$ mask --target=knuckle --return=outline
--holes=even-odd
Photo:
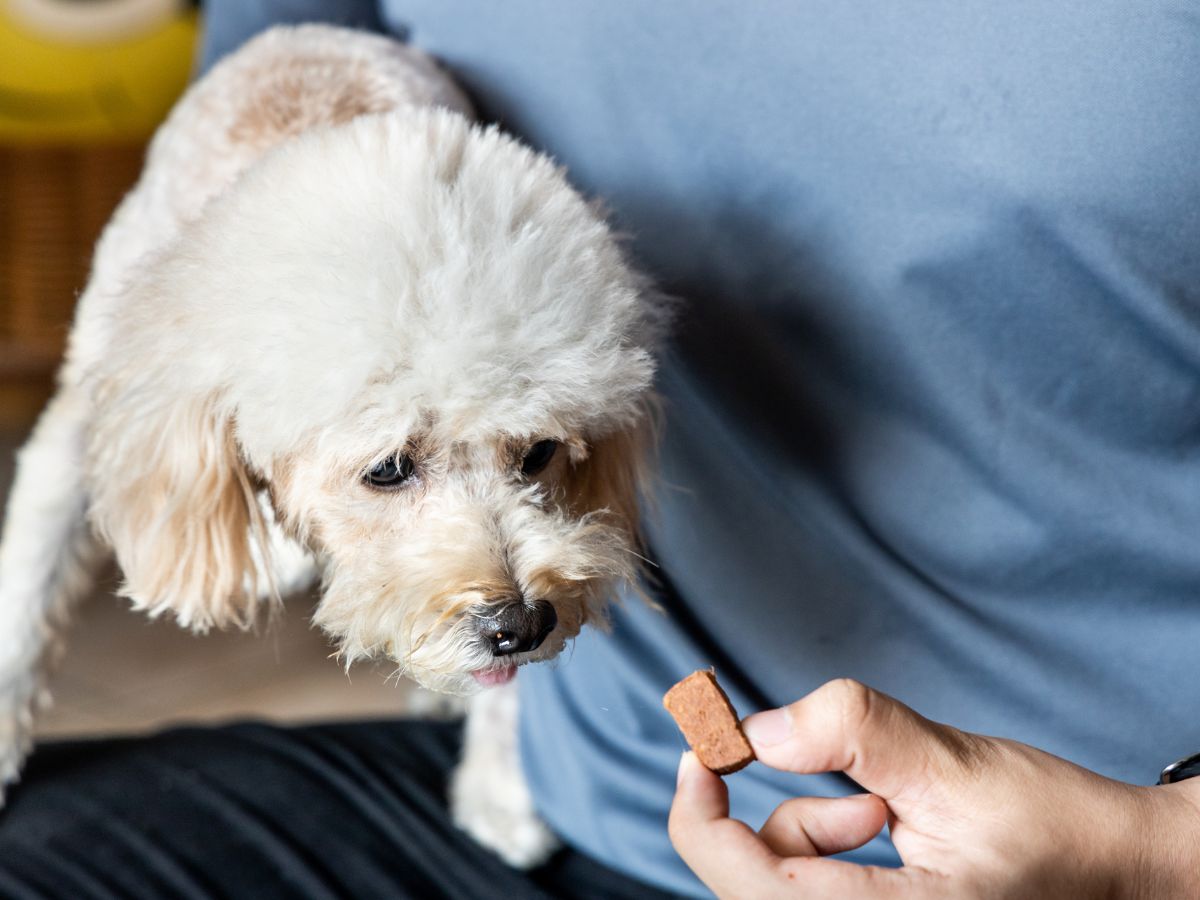
[[[846,677],[830,682],[826,685],[831,703],[844,727],[853,732],[857,731],[871,719],[875,705],[875,691],[860,682]]]

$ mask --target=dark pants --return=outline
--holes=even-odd
[[[450,723],[392,721],[291,728],[246,724],[217,729],[181,729],[148,738],[51,744],[38,749],[0,817],[0,898],[230,897],[251,898],[447,897],[460,898],[651,898],[664,896],[570,850],[560,851],[547,865],[528,873],[514,871],[458,831],[450,821],[445,799],[447,778],[460,750],[461,726]]]

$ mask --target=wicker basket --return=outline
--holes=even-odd
[[[0,377],[36,376],[56,366],[78,293],[85,284],[94,244],[116,205],[137,177],[143,153],[141,145],[81,147],[0,147]]]
[[[28,418],[27,406],[39,403],[59,362],[77,295],[85,284],[95,241],[119,200],[132,185],[140,169],[144,147],[140,145],[61,146],[0,146],[0,424],[19,422]]]

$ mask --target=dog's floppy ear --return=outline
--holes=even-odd
[[[643,410],[636,422],[593,441],[586,458],[573,466],[569,484],[570,502],[576,514],[598,513],[609,523],[625,532],[633,549],[641,550],[640,510],[649,495],[648,482],[652,458],[656,447],[659,416],[657,400],[650,398],[643,403]]]
[[[223,410],[215,395],[177,399],[172,403],[141,388],[119,384],[105,384],[89,440],[88,457],[92,522],[114,549],[124,577],[121,592],[153,616],[172,612],[180,624],[198,631],[234,624],[245,627],[252,623],[259,593],[274,594],[266,552],[267,526],[254,481],[239,453],[231,413]]]

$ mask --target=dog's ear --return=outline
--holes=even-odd
[[[88,457],[92,523],[114,549],[124,577],[121,593],[154,616],[171,612],[181,625],[200,631],[232,624],[245,627],[252,623],[259,594],[274,595],[266,549],[268,526],[255,484],[239,452],[231,414],[223,410],[214,396],[166,402],[158,398],[147,401],[145,390],[122,392],[118,387],[100,402],[89,440]]]
[[[657,401],[650,397],[645,401],[642,413],[634,424],[608,434],[592,442],[585,459],[573,465],[568,486],[570,505],[576,514],[599,514],[610,524],[626,532],[632,549],[642,552],[640,521],[644,505],[649,499],[649,482],[652,460],[656,447],[659,418]]]

